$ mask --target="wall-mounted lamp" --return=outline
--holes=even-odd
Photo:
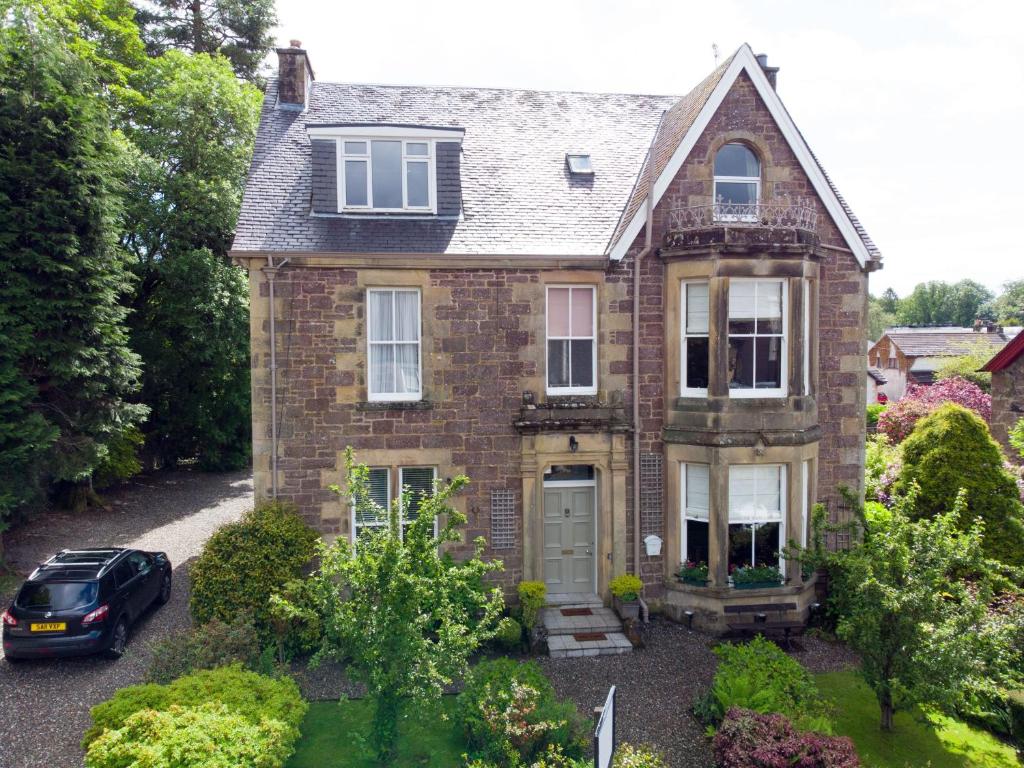
[[[571,453],[576,453],[578,449],[579,444],[575,436],[571,435],[569,438],[569,449]]]

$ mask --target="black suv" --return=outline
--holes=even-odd
[[[126,549],[64,550],[39,566],[23,584],[10,607],[1,614],[4,656],[10,660],[88,654],[102,651],[115,659],[124,653],[130,627],[153,602],[162,605],[170,599],[172,582],[172,566],[165,553]]]

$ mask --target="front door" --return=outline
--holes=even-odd
[[[595,490],[594,486],[576,487],[569,486],[553,487],[544,488],[544,576],[548,594],[575,593],[595,593],[594,575],[595,527]]]

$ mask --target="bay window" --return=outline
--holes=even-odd
[[[596,344],[596,290],[591,286],[552,286],[547,288],[546,336],[547,394],[596,394],[596,369],[597,365]]]
[[[418,289],[369,289],[367,295],[368,361],[368,398],[372,401],[412,401],[421,399],[421,360],[420,293]]]
[[[340,156],[339,190],[343,209],[365,209],[371,211],[431,211],[434,207],[431,181],[434,159],[432,142],[420,140],[382,139],[347,139],[339,140]]]
[[[728,318],[728,357],[730,394],[735,397],[780,397],[786,395],[787,323],[786,303],[787,295],[785,280],[731,279],[729,285]]]
[[[709,560],[709,521],[710,501],[709,464],[682,464],[681,470],[682,529],[681,563],[707,564]]]
[[[683,282],[682,287],[681,304],[682,331],[681,370],[681,396],[706,396],[708,392],[709,360],[709,287],[707,282]]]
[[[729,468],[728,539],[728,566],[730,572],[736,568],[773,566],[782,569],[781,552],[785,535],[784,524],[786,498],[785,467],[781,465],[734,465]]]

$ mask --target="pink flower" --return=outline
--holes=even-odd
[[[953,377],[928,385],[910,385],[901,400],[889,406],[880,416],[878,422],[878,430],[887,436],[892,444],[900,443],[908,436],[919,420],[946,402],[953,402],[974,411],[986,421],[991,419],[992,400],[990,396],[973,383],[960,377]]]

